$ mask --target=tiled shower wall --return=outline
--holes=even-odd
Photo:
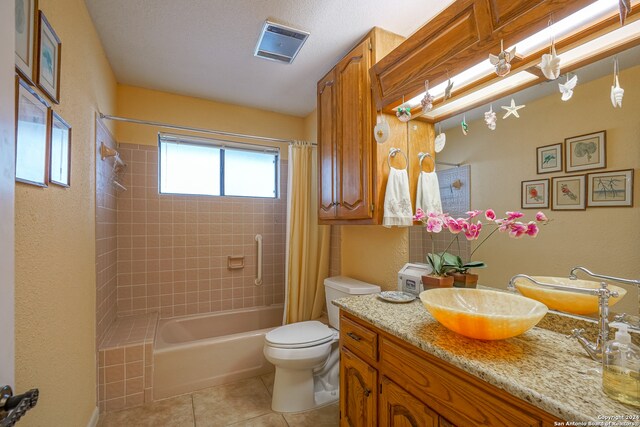
[[[113,158],[101,160],[100,146],[103,142],[111,148],[116,148],[115,140],[100,120],[96,120],[96,252],[96,349],[100,345],[109,327],[116,318],[117,265],[116,192],[115,188],[111,183],[111,177],[113,165]]]
[[[280,199],[163,195],[158,195],[158,146],[120,144],[119,150],[128,167],[124,182],[129,191],[119,193],[117,200],[117,311],[119,316],[152,312],[159,312],[161,318],[265,305],[283,302],[284,284],[287,161],[280,161]],[[255,286],[257,249],[255,234],[263,235],[263,285]],[[244,257],[244,269],[227,269],[228,256]]]

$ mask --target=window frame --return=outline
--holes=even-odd
[[[215,138],[207,138],[158,132],[158,191],[159,195],[193,196],[200,197],[230,197],[264,199],[280,199],[280,179],[281,175],[280,166],[280,147],[268,145],[257,145]],[[219,149],[220,154],[219,159],[220,166],[219,170],[220,194],[215,195],[198,193],[187,193],[165,192],[161,191],[162,187],[162,146],[163,142],[174,143],[195,146],[199,146]],[[274,196],[255,196],[229,195],[225,194],[225,149],[236,151],[245,151],[253,153],[270,154],[274,155]]]

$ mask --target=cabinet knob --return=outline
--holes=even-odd
[[[365,387],[364,392],[365,397],[369,397],[371,393],[371,389],[367,388],[366,389]]]

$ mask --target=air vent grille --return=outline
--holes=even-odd
[[[263,28],[254,53],[255,56],[270,60],[287,63],[291,63],[294,59],[309,36],[308,32],[303,31],[271,22],[266,20]]]

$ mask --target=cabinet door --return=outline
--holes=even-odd
[[[341,352],[340,395],[340,426],[345,427],[372,427],[376,426],[377,399],[376,386],[377,388],[377,371],[359,358],[343,348]]]
[[[380,417],[379,421],[381,427],[438,427],[438,415],[421,402],[386,377],[383,377],[381,384]]]
[[[336,65],[337,93],[337,121],[338,125],[337,144],[337,165],[338,169],[337,178],[338,203],[336,216],[340,219],[367,219],[372,217],[371,205],[372,201],[371,191],[372,167],[371,161],[372,127],[372,110],[370,80],[368,71],[371,66],[371,39],[367,38]]]
[[[335,69],[320,80],[317,87],[318,147],[318,218],[321,220],[335,218],[336,208],[335,188],[336,140],[336,128]]]

